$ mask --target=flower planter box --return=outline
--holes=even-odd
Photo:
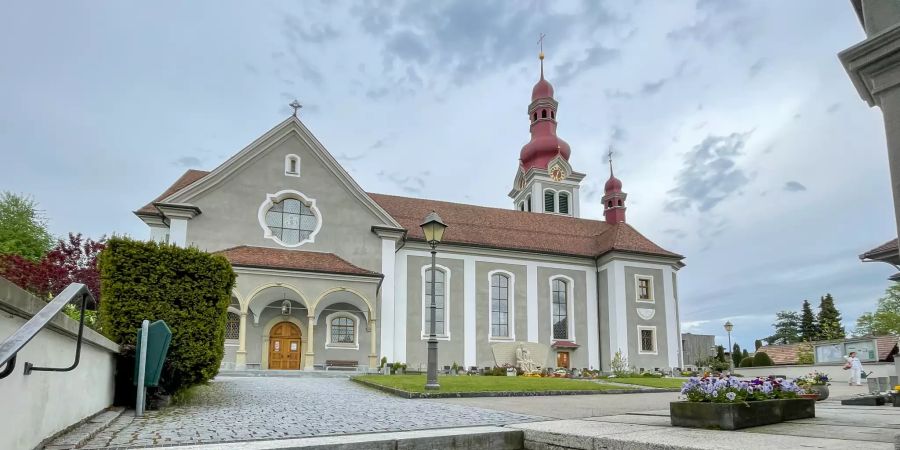
[[[745,403],[719,403],[691,402],[683,401],[670,403],[670,410],[671,422],[673,426],[713,429],[732,430],[771,424],[792,420],[815,417],[815,400],[809,399],[777,399],[775,400],[752,401]]]

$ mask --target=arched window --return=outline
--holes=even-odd
[[[533,114],[533,121],[536,121],[537,119],[537,114],[535,111]]]
[[[355,344],[355,321],[349,317],[341,316],[332,319],[330,328],[331,330],[331,343],[336,344]]]
[[[509,322],[509,294],[510,282],[509,277],[503,274],[495,274],[491,276],[491,311],[490,315],[491,325],[491,337],[501,337],[508,338],[510,335]]]
[[[541,117],[543,118],[547,118],[547,111],[545,108],[543,111],[542,109]]]
[[[554,119],[555,119],[555,111],[551,110],[551,118]]]
[[[559,198],[559,212],[562,214],[569,214],[569,194],[566,192],[561,192],[558,194]]]
[[[448,336],[446,314],[447,307],[446,300],[446,275],[444,270],[439,269],[434,273],[435,305],[435,312],[434,333],[439,336]],[[424,271],[424,284],[423,307],[424,323],[423,336],[426,337],[432,332],[431,311],[432,271],[430,268]]]
[[[560,279],[553,279],[551,283],[552,291],[552,339],[569,339],[568,326],[568,290],[567,281]]]
[[[551,190],[546,190],[544,193],[544,212],[555,212],[555,192]]]
[[[531,212],[532,210],[532,206],[531,197],[529,194],[526,198],[526,211]]]
[[[294,176],[299,177],[301,168],[300,163],[300,157],[294,154],[290,154],[285,156],[285,175],[290,176]]]
[[[229,311],[227,314],[227,319],[225,329],[225,340],[235,340],[239,339],[240,317],[239,315],[233,312]]]
[[[611,201],[610,199],[607,203],[607,208],[611,208],[613,205],[612,199]]]
[[[326,332],[326,340],[325,347],[329,349],[359,349],[358,337],[359,327],[358,317],[349,311],[339,311],[330,314],[325,318],[327,327]]]
[[[618,206],[621,206],[619,207],[623,206],[622,200],[620,199],[618,199]]]
[[[520,202],[519,206],[519,210],[521,211],[525,211],[525,206],[524,202]]]

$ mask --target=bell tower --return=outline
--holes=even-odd
[[[571,151],[569,144],[556,135],[557,126],[558,102],[554,99],[554,88],[544,77],[542,42],[544,35],[540,36],[541,51],[539,55],[540,65],[540,78],[533,88],[528,111],[531,139],[521,150],[518,167],[513,188],[509,194],[513,201],[513,207],[520,211],[556,214],[580,217],[579,193],[581,181],[585,175],[573,171],[568,161]]]
[[[626,193],[622,192],[622,182],[613,175],[612,153],[613,154],[611,147],[608,154],[610,171],[610,177],[605,184],[604,189],[604,195],[602,199],[604,207],[604,213],[605,221],[612,224],[625,222],[625,214],[626,210],[625,201],[627,197]]]

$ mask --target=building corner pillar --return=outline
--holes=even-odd
[[[374,318],[369,320],[370,338],[371,336],[370,343],[369,365],[369,369],[372,369],[378,367],[377,340],[378,333],[376,326],[376,321]]]

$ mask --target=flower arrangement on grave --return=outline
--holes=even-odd
[[[806,390],[793,381],[773,377],[766,379],[760,378],[744,381],[732,376],[722,377],[707,377],[699,378],[693,377],[683,384],[681,394],[689,402],[728,403],[737,403],[775,399],[789,399],[796,398]]]
[[[795,380],[796,383],[802,386],[826,386],[830,384],[830,379],[827,374],[816,371],[803,376],[796,379]]]

